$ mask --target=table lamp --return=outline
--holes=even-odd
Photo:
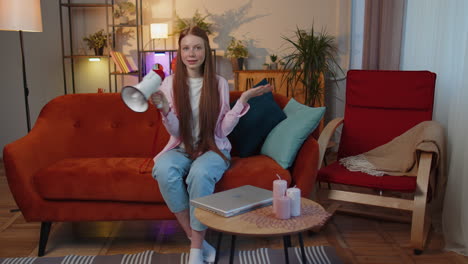
[[[31,129],[30,114],[28,100],[29,90],[27,84],[26,72],[23,42],[23,31],[32,32],[42,32],[42,24],[41,13],[40,0],[0,0],[0,30],[5,31],[19,31],[22,67],[24,94],[26,111],[27,125],[28,133]]]
[[[151,34],[151,38],[153,41],[153,50],[154,48],[154,39],[164,39],[164,49],[166,49],[166,40],[168,37],[168,24],[164,23],[152,23],[151,26],[150,30]]]

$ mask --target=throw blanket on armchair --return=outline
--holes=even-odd
[[[445,165],[444,158],[445,153],[444,132],[442,127],[437,121],[424,121],[415,126],[396,138],[385,144],[369,151],[358,155],[343,158],[338,161],[350,171],[359,171],[376,176],[390,175],[395,176],[417,176],[418,163],[420,152],[429,152],[433,153],[433,160],[437,169],[437,174],[435,178],[430,181],[434,189],[436,183],[432,181],[437,179],[438,190],[445,185],[446,180],[444,174]]]

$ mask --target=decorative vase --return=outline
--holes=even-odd
[[[239,70],[244,70],[244,58],[237,58],[237,62]]]
[[[102,47],[98,47],[100,48],[95,47],[94,50],[96,56],[101,56],[103,55],[104,47],[104,46]]]
[[[129,23],[129,19],[128,16],[122,16],[119,18],[119,22],[121,25],[125,25]]]
[[[231,58],[231,62],[233,70],[234,71],[236,71],[243,70],[244,62],[244,58]]]

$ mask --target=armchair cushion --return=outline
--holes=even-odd
[[[284,168],[289,168],[292,164],[300,147],[308,136],[315,130],[323,116],[325,111],[325,107],[309,107],[301,104],[292,98],[283,110],[287,117],[287,118],[277,125],[268,135],[261,149],[261,153],[272,158]]]
[[[250,105],[250,109],[244,116],[240,118],[239,122],[229,136],[231,142],[239,157],[247,157],[258,154],[265,139],[272,129],[279,123],[287,117],[275,101],[271,92],[260,96],[252,98],[248,102]],[[261,82],[255,86],[266,84]],[[236,100],[231,104],[235,104]]]
[[[319,170],[318,175],[318,181],[364,187],[373,188],[379,190],[386,190],[413,193],[416,189],[416,177],[412,176],[392,176],[386,175],[378,177],[361,172],[352,172],[347,169],[338,162],[335,162]]]

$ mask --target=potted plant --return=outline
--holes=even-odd
[[[277,57],[278,59],[277,55],[273,54],[272,54],[268,57],[270,57],[271,64],[270,65],[270,69],[275,70],[279,67],[276,66],[278,66],[276,60],[277,62]]]
[[[233,37],[231,37],[231,40],[227,48],[226,53],[226,57],[230,58],[233,65],[233,70],[243,70],[244,61],[245,60],[243,59],[248,57],[248,51],[246,46],[243,41],[239,40],[237,40]]]
[[[83,39],[87,44],[89,48],[90,49],[95,51],[95,56],[99,56],[103,55],[103,50],[106,45],[107,45],[108,35],[104,33],[104,29],[102,29],[88,36],[83,38]]]
[[[285,68],[285,62],[282,60],[281,59],[278,63],[278,69],[280,70],[284,70]]]
[[[136,10],[135,4],[132,2],[123,1],[125,2],[118,2],[115,7],[114,12],[114,18],[120,19],[119,20],[120,24],[128,24],[129,20],[128,16],[131,15],[135,14]]]
[[[315,32],[313,25],[309,32],[298,28],[295,32],[295,38],[282,37],[282,38],[292,45],[293,52],[284,58],[285,66],[289,71],[285,77],[290,87],[296,87],[300,82],[305,88],[305,103],[309,105],[323,105],[321,98],[324,91],[320,88],[323,87],[322,80],[324,80],[323,75],[330,76],[336,79],[336,69],[343,71],[336,60],[338,50],[335,41],[335,37],[331,36],[323,29],[319,32]]]
[[[194,16],[191,18],[180,18],[177,14],[176,16],[176,20],[175,24],[174,33],[175,35],[179,34],[184,30],[189,27],[193,26],[197,26],[205,31],[208,35],[212,34],[212,23],[205,22],[206,18],[210,15],[203,16],[200,14],[198,10],[196,10]]]

